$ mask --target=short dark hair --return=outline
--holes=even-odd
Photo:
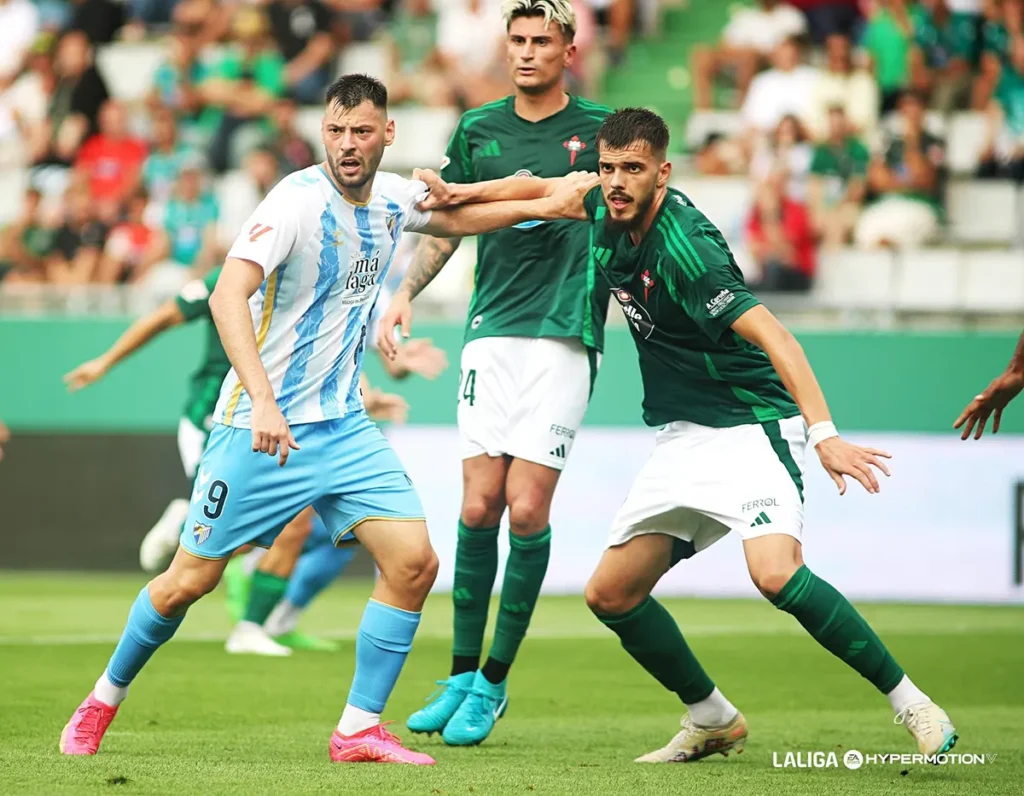
[[[664,157],[670,141],[669,129],[664,119],[652,111],[644,108],[629,107],[618,109],[604,120],[597,134],[596,142],[599,148],[602,144],[607,148],[622,150],[637,142],[645,142],[656,155]]]
[[[327,89],[325,100],[327,107],[336,104],[345,109],[351,109],[357,107],[365,101],[369,101],[377,108],[386,109],[388,96],[386,88],[382,82],[368,75],[354,73],[343,75],[336,79]]]
[[[510,27],[514,19],[521,18],[531,18],[542,17],[559,26],[562,32],[564,40],[569,44],[573,42],[576,31],[574,25],[554,18],[552,14],[556,9],[549,3],[539,3],[534,0],[525,0],[516,5],[507,15],[506,22],[506,30]]]

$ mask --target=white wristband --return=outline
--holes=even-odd
[[[808,444],[813,448],[823,441],[830,438],[839,436],[838,432],[833,422],[829,421],[823,421],[812,425],[808,430]]]

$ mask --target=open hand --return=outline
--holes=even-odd
[[[989,416],[994,413],[992,433],[997,433],[1000,426],[1002,411],[1012,399],[1018,395],[1024,387],[1024,374],[1007,371],[992,381],[989,386],[968,405],[954,423],[954,430],[965,426],[960,439],[967,440],[976,426],[975,440],[980,439],[984,432]]]
[[[445,351],[433,345],[431,339],[415,339],[399,347],[396,362],[405,370],[431,380],[437,378],[448,366],[448,359]]]
[[[856,446],[836,436],[825,439],[816,446],[816,451],[823,466],[837,486],[841,495],[845,494],[846,488],[845,476],[849,476],[857,480],[871,494],[879,493],[880,488],[872,467],[876,468],[887,476],[891,475],[886,465],[880,458],[889,459],[892,455],[881,450]]]
[[[372,419],[400,424],[404,423],[408,418],[409,405],[402,396],[396,394],[384,392],[376,388],[372,388],[364,392],[363,397],[364,406],[368,414]]]
[[[64,376],[64,381],[68,388],[69,392],[75,392],[95,382],[104,376],[107,371],[107,366],[101,357],[83,363]]]

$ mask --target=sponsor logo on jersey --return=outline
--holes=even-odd
[[[345,290],[351,294],[347,300],[343,299],[343,303],[360,303],[368,298],[372,288],[376,285],[379,274],[381,262],[379,249],[368,256],[362,253],[353,253],[350,259],[348,273],[345,279]]]
[[[570,167],[574,166],[579,153],[587,147],[586,143],[580,139],[578,135],[574,135],[569,139],[563,142],[563,147],[569,151]]]
[[[213,527],[197,521],[196,520],[192,532],[196,546],[203,544],[209,537]]]
[[[706,303],[706,308],[709,315],[713,318],[717,317],[720,313],[734,301],[736,297],[729,289],[722,289],[716,296]]]
[[[257,223],[249,229],[249,242],[254,243],[261,237],[274,229],[270,226]]]
[[[620,305],[627,320],[636,333],[640,335],[644,340],[649,339],[655,328],[650,315],[644,307],[633,300],[633,296],[627,291],[623,289],[612,289],[613,295]]]

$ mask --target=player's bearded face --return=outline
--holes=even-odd
[[[327,108],[322,127],[322,137],[326,152],[328,166],[335,181],[344,188],[359,189],[370,184],[375,176],[385,149],[394,139],[394,122],[387,119],[385,110],[377,107],[367,100],[353,108],[345,108],[336,104]]]
[[[663,187],[667,178],[663,179],[661,162],[645,143],[616,150],[601,146],[599,156],[599,171],[604,199],[607,207],[606,223],[610,226],[631,229],[642,224],[655,200],[659,188]]]
[[[506,41],[506,55],[513,82],[520,91],[529,94],[542,94],[557,85],[565,69],[571,66],[576,46],[566,40],[558,23],[545,24],[543,17],[518,17],[511,22]]]

